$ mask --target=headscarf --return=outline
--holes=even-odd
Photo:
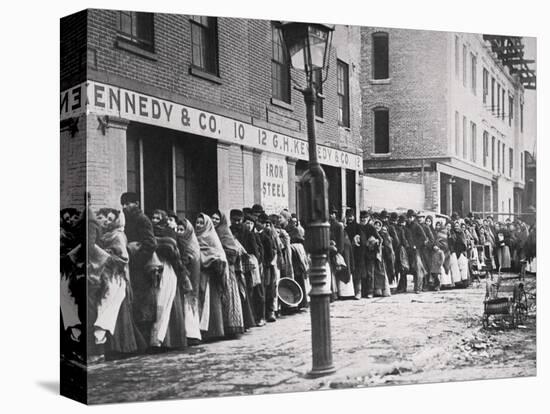
[[[203,227],[195,230],[201,254],[201,266],[206,268],[212,264],[216,260],[222,261],[226,263],[227,259],[221,242],[215,230],[210,217],[203,213],[199,213],[199,217],[202,217],[205,223]]]
[[[241,250],[229,228],[225,214],[218,211],[214,214],[220,214],[220,222],[215,229],[223,248],[226,253],[226,256],[235,256],[239,255]]]
[[[192,260],[200,260],[200,249],[198,240],[193,227],[191,223],[187,219],[183,219],[182,221],[184,228],[184,232],[179,234],[178,235],[178,241],[180,241],[179,245],[181,249],[181,253],[183,257],[187,257]]]

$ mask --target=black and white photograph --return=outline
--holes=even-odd
[[[536,376],[537,361],[537,221],[536,38],[516,34],[472,33],[280,20],[101,9],[88,9],[60,18],[60,293],[61,395],[89,404],[246,395]]]
[[[543,413],[549,380],[547,284],[545,274],[548,87],[548,30],[543,2],[504,0],[437,2],[433,0],[369,2],[317,0],[263,2],[208,0],[193,2],[130,0],[53,2],[14,2],[4,5],[2,113],[2,300],[2,405],[5,411],[76,413],[90,409],[122,413],[176,412],[262,414],[364,412],[487,413]]]

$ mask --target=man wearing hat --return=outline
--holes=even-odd
[[[423,288],[423,281],[427,268],[423,261],[423,250],[428,240],[422,228],[416,219],[417,215],[411,208],[407,212],[407,236],[409,247],[409,261],[411,265],[411,272],[414,276],[415,293],[420,293]]]
[[[275,312],[277,303],[277,273],[276,269],[277,257],[277,246],[270,228],[269,219],[268,215],[263,212],[258,214],[256,226],[263,249],[263,282],[265,297],[265,307],[263,315],[268,322],[276,322]]]
[[[400,242],[396,227],[397,227],[397,220],[398,216],[397,213],[393,212],[389,215],[384,209],[383,213],[385,213],[382,221],[387,228],[389,236],[391,237],[392,247],[395,254],[393,266],[394,272],[393,278],[397,281],[399,270],[399,258]]]
[[[152,293],[152,278],[145,272],[145,266],[152,257],[156,249],[157,245],[153,230],[153,226],[150,220],[141,210],[139,204],[139,198],[137,194],[132,192],[126,192],[121,195],[120,202],[123,208],[125,219],[125,226],[124,230],[128,241],[128,250],[130,257],[129,263],[130,279],[132,283],[134,297],[133,304],[135,320],[142,334],[149,344],[151,329],[156,317],[155,313],[156,309],[155,304],[151,303]]]

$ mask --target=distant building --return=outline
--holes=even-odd
[[[303,75],[291,71],[283,53],[278,30],[272,21],[262,20],[89,9],[61,19],[61,206],[82,205],[85,189],[91,192],[94,207],[118,207],[121,192],[132,191],[139,193],[145,210],[149,212],[154,208],[170,209],[193,218],[198,212],[218,208],[224,212],[259,202],[269,211],[298,210],[297,182],[307,166],[308,156],[304,99],[291,79],[304,86]],[[362,165],[360,126],[361,122],[359,75],[360,61],[360,27],[336,26],[329,69],[316,110],[319,159],[327,174],[330,206],[341,209],[359,206]]]
[[[510,75],[511,59],[504,67],[500,52],[494,53],[494,44],[477,34],[363,27],[362,32],[362,72],[361,76],[363,111],[362,133],[365,175],[372,177],[424,185],[425,209],[448,214],[455,211],[464,216],[470,212],[491,212],[510,213],[522,211],[522,195],[525,185],[525,151],[523,144],[524,81],[519,74]],[[513,48],[522,49],[517,38],[513,38]]]

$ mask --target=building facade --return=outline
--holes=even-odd
[[[91,192],[93,206],[118,207],[121,192],[132,191],[139,193],[144,210],[167,209],[193,218],[199,212],[219,208],[222,212],[260,202],[268,212],[279,212],[283,207],[298,212],[298,180],[307,167],[308,152],[304,100],[294,84],[304,86],[304,76],[289,67],[284,55],[278,30],[273,22],[266,20],[209,17],[90,9],[61,19],[61,207],[82,205],[85,190]],[[336,26],[329,68],[316,109],[316,124],[319,158],[329,180],[329,204],[343,211],[347,207],[359,208],[362,170],[360,68],[361,58],[361,36],[359,27]]]
[[[491,212],[510,213],[522,211],[522,193],[525,181],[525,166],[523,140],[524,89],[517,75],[511,75],[509,69],[502,64],[481,34],[475,34],[364,27],[362,31],[362,84],[363,118],[362,131],[365,174],[373,177],[424,185],[425,209],[446,214],[457,212],[462,215],[474,212],[487,214]]]

